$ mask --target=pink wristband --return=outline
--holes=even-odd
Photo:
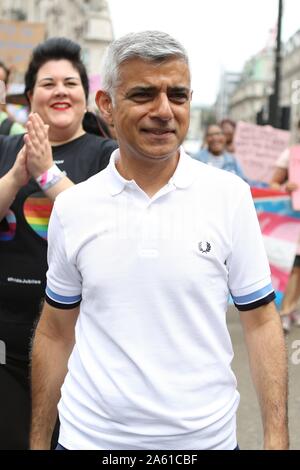
[[[64,177],[64,174],[55,164],[38,177],[37,176],[36,181],[40,187],[43,191],[47,191],[49,189],[57,183]]]

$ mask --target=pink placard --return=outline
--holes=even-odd
[[[235,154],[242,167],[245,176],[253,180],[269,183],[273,174],[276,161],[280,155],[289,145],[289,137],[290,133],[287,131],[276,129],[270,126],[261,126],[240,121],[237,125],[234,140]]]
[[[99,74],[89,75],[89,88],[91,93],[98,91],[101,87],[101,77]]]
[[[291,147],[290,151],[289,166],[289,181],[293,182],[298,184],[298,189],[292,192],[291,195],[293,209],[299,211],[300,209],[300,144],[295,146]]]

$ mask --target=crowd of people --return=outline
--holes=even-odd
[[[247,178],[243,172],[242,168],[234,154],[234,135],[236,126],[234,121],[230,119],[224,119],[219,123],[211,124],[207,126],[205,134],[204,145],[198,152],[193,155],[194,158],[207,164],[236,174],[250,184],[256,186],[260,186],[260,184],[252,181]],[[281,305],[280,312],[283,329],[286,334],[289,333],[293,325],[300,327],[300,308],[299,304],[300,296],[300,237],[295,257]],[[274,172],[270,177],[269,187],[278,190],[291,194],[299,188],[299,182],[295,181],[289,174],[289,163],[291,158],[292,149],[297,149],[298,145],[296,145],[291,148],[287,148],[278,158],[275,164]],[[300,132],[300,120],[298,123],[298,132]]]
[[[229,293],[239,312],[249,357],[251,372],[261,409],[265,449],[287,449],[289,444],[287,420],[287,370],[283,331],[275,306],[269,266],[247,179],[234,155],[234,122],[229,119],[207,126],[205,147],[192,158],[184,152],[182,145],[188,131],[191,94],[189,62],[184,46],[167,34],[155,30],[125,35],[109,46],[103,70],[102,88],[96,94],[97,114],[88,111],[88,80],[79,45],[65,38],[51,38],[34,49],[25,77],[25,93],[30,110],[25,132],[4,132],[0,139],[0,338],[6,345],[6,363],[0,366],[0,449],[189,449],[238,449],[235,418],[240,399],[231,365],[233,351],[226,324]],[[295,318],[296,299],[282,309],[283,318]],[[299,278],[293,285],[299,295]]]

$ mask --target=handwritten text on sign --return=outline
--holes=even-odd
[[[241,165],[246,176],[250,179],[269,183],[273,173],[276,161],[284,149],[288,148],[290,133],[287,131],[279,130],[269,126],[260,126],[243,122],[238,122],[236,130],[234,143],[235,147],[235,154]]]

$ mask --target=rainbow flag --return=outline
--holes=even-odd
[[[298,242],[300,238],[300,212],[293,210],[290,196],[286,193],[266,188],[259,188],[253,187],[251,190],[261,229],[270,265],[273,285],[276,292],[276,305],[280,305],[286,286],[290,270],[291,270],[297,249]]]

